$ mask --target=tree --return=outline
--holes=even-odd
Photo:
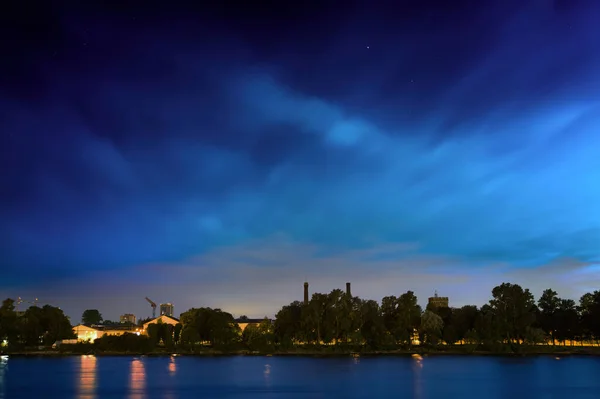
[[[500,335],[508,343],[515,344],[520,344],[525,338],[527,331],[533,324],[535,320],[535,312],[536,308],[534,298],[528,289],[524,289],[517,284],[503,283],[492,290],[493,299],[489,301],[492,312],[493,310],[495,326]]]
[[[0,346],[4,346],[6,344],[9,348],[17,345],[18,334],[17,317],[15,310],[14,300],[8,298],[3,301],[0,310]]]
[[[359,300],[359,322],[358,331],[365,344],[372,349],[377,349],[389,343],[390,342],[386,342],[386,333],[378,302],[371,300]]]
[[[412,339],[414,332],[420,325],[421,309],[417,302],[417,298],[411,290],[397,298],[393,296],[383,297],[381,309],[384,323],[387,331],[394,337],[395,341],[410,345],[412,344]]]
[[[133,352],[134,353],[146,353],[151,351],[154,345],[151,341],[151,338],[144,336],[139,336],[135,334],[126,333],[120,336],[116,335],[101,336],[103,337],[94,340],[93,347],[101,351]]]
[[[479,315],[479,311],[476,306],[467,305],[457,309],[452,309],[451,316],[449,319],[448,324],[445,323],[443,333],[443,338],[448,344],[452,344],[458,341],[462,341],[466,340],[468,335],[471,339],[475,329],[475,324]]]
[[[33,306],[27,309],[22,317],[18,321],[21,342],[26,346],[51,345],[58,340],[75,338],[70,321],[61,309],[48,305],[41,307]]]
[[[581,327],[583,336],[589,340],[600,339],[600,291],[595,291],[592,293],[586,293],[580,298],[579,309],[581,320]]]
[[[437,345],[442,335],[442,330],[444,326],[443,319],[438,315],[431,311],[426,310],[421,317],[420,330],[424,339],[423,340],[426,344]]]
[[[220,309],[202,308],[193,308],[181,314],[181,322],[183,326],[181,334],[181,341],[186,344],[191,345],[198,343],[206,342],[213,346],[223,348],[235,344],[239,341],[240,333],[240,328],[230,313],[224,312]]]
[[[349,317],[350,312],[349,305],[344,292],[339,289],[335,289],[326,296],[324,306],[323,325],[322,338],[326,343],[333,342],[337,343],[344,340],[347,336],[350,322]]]
[[[326,294],[314,293],[307,306],[303,306],[302,318],[303,322],[303,328],[306,333],[306,338],[307,342],[312,342],[318,345],[322,342],[329,343],[331,337],[325,329],[325,320],[329,298]]]
[[[443,327],[441,333],[441,338],[449,345],[453,344],[459,340],[457,331],[452,321],[454,313],[454,309],[449,307],[441,306],[437,306],[428,304],[425,311],[429,311],[437,315],[442,319],[443,323]]]
[[[242,334],[242,342],[251,350],[263,352],[272,352],[274,349],[274,341],[275,341],[273,324],[269,319],[265,318],[262,322],[257,325],[253,324],[249,324],[244,330]]]
[[[540,311],[540,315],[539,324],[542,330],[550,334],[553,346],[555,344],[555,336],[557,328],[557,320],[556,315],[558,312],[560,307],[561,301],[556,292],[551,289],[546,289],[542,294],[538,301],[538,307]]]
[[[284,347],[290,347],[294,344],[292,343],[306,340],[307,336],[303,330],[302,310],[303,304],[297,301],[283,307],[276,315],[274,325],[274,335],[277,342]]]
[[[103,320],[101,313],[96,309],[88,309],[83,312],[82,317],[82,324],[88,325],[97,324],[101,324]]]
[[[563,346],[567,340],[573,341],[580,333],[579,322],[579,316],[576,307],[575,301],[568,299],[561,299],[557,310],[554,317],[555,330],[556,338],[563,342]]]
[[[175,344],[179,344],[180,342],[180,338],[182,329],[182,325],[181,323],[177,323],[174,328],[173,337],[173,339]]]

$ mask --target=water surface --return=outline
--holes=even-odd
[[[104,357],[82,356],[59,358],[5,358],[0,365],[0,398],[83,399],[125,398],[130,399],[158,398],[166,399],[209,398],[427,398],[433,399],[476,398],[544,399],[549,398],[600,398],[600,358],[588,357],[565,357],[558,360],[553,357],[511,358],[483,357],[426,357],[420,360],[408,357],[350,358],[254,357]]]

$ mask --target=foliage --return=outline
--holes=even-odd
[[[103,320],[101,313],[96,309],[88,309],[83,312],[82,317],[82,324],[90,325],[95,324],[101,324]]]
[[[421,308],[417,302],[417,298],[411,290],[397,298],[393,296],[384,297],[382,300],[381,311],[385,327],[396,342],[407,345],[411,345],[414,331],[418,329],[420,325],[421,313]]]
[[[490,301],[490,312],[492,313],[493,327],[498,336],[502,338],[504,342],[512,344],[520,344],[525,338],[527,332],[527,328],[532,326],[535,320],[535,313],[536,307],[533,295],[529,291],[515,284],[503,283],[492,290],[493,297]]]
[[[235,346],[239,342],[241,330],[230,313],[225,312],[220,309],[202,308],[193,308],[181,314],[181,322],[183,326],[180,339],[184,345],[196,345],[205,343],[217,348],[227,348]]]
[[[440,351],[452,345],[461,345],[466,351],[485,350],[496,352],[526,352],[536,345],[549,343],[566,345],[569,341],[586,340],[598,342],[600,338],[600,291],[584,294],[578,302],[562,298],[553,290],[545,290],[536,303],[530,291],[515,284],[503,283],[492,290],[492,299],[479,309],[475,306],[456,308],[428,306],[423,313],[413,292],[409,291],[399,296],[385,296],[381,302],[354,297],[340,290],[334,290],[327,294],[315,293],[307,304],[296,301],[282,307],[273,321],[265,319],[258,323],[249,323],[242,332],[232,315],[219,309],[193,308],[182,314],[180,324],[155,323],[148,326],[146,337],[126,333],[121,336],[105,336],[90,344],[61,345],[60,350],[75,353],[116,352],[125,351],[142,353],[175,349],[216,353],[244,349],[259,353],[316,351],[335,353],[368,350],[372,351],[409,348],[413,345],[413,339],[418,332],[422,344]],[[69,320],[60,309],[50,306],[32,307],[17,315],[14,300],[6,299],[0,307],[0,343],[9,342],[1,350],[8,351],[29,347],[50,346],[56,341],[74,337]],[[84,311],[84,318],[102,318],[97,310]],[[240,321],[250,322],[244,317]]]
[[[349,296],[337,289],[328,294],[314,293],[308,304],[294,302],[281,308],[274,321],[274,339],[279,348],[289,351],[295,345],[316,345],[327,344],[347,348],[367,348],[373,350],[412,345],[413,332],[418,331],[423,345],[436,345],[442,342],[448,345],[462,344],[468,350],[482,349],[498,352],[520,352],[523,344],[535,345],[546,343],[549,337],[560,342],[579,339],[600,339],[600,291],[584,295],[577,307],[574,301],[559,298],[556,292],[547,289],[541,296],[537,306],[530,291],[515,284],[504,283],[492,289],[492,299],[480,309],[469,305],[458,308],[429,306],[422,312],[414,293],[409,291],[399,296],[388,296],[383,298],[380,305],[375,301],[368,301]],[[246,335],[253,333],[252,328]]]
[[[171,348],[174,347],[175,341],[174,332],[175,334],[175,327],[170,324],[164,323],[160,322],[150,324],[147,329],[147,334],[152,345],[155,346],[159,346],[167,348]]]
[[[20,316],[16,313],[13,299],[5,299],[0,309],[0,342],[7,341],[9,350],[21,347],[33,347],[42,345],[49,346],[58,340],[74,338],[74,334],[69,320],[61,309],[52,306],[46,305],[42,307],[33,306],[29,308]]]
[[[17,322],[17,315],[15,311],[15,301],[11,299],[7,299],[2,302],[2,306],[0,308],[0,344],[6,341],[9,345],[14,346],[18,343],[19,332]]]
[[[273,324],[269,319],[265,318],[260,324],[248,324],[242,333],[242,343],[249,349],[253,351],[266,352],[273,352],[275,348],[275,337]]]
[[[434,312],[428,310],[423,313],[421,317],[421,324],[420,329],[422,333],[422,341],[427,344],[432,345],[437,345],[441,339],[442,335],[442,330],[444,326],[444,323],[442,318]]]
[[[93,341],[93,346],[95,350],[107,352],[122,352],[145,353],[151,352],[154,346],[151,341],[151,338],[144,336],[139,336],[135,334],[127,333],[121,335],[106,335]]]

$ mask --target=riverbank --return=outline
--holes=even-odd
[[[600,356],[600,347],[572,347],[533,346],[529,347],[519,347],[518,351],[503,350],[497,351],[475,350],[463,347],[423,348],[400,349],[372,351],[368,350],[357,351],[347,350],[338,350],[327,348],[321,350],[309,349],[299,349],[267,352],[243,350],[229,351],[221,351],[212,349],[188,350],[157,350],[149,352],[105,351],[92,350],[86,351],[53,350],[21,351],[2,353],[11,357],[61,357],[86,355],[105,356],[146,356],[150,357],[171,356],[188,356],[207,357],[230,356],[268,356],[291,357],[363,357],[396,356],[400,357],[413,356],[490,356],[513,357],[542,356]]]

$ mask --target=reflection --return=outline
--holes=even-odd
[[[423,394],[423,385],[421,376],[422,372],[423,364],[423,357],[417,354],[412,354],[413,362],[413,382],[414,398],[420,398],[424,397]]]
[[[130,387],[129,385],[130,392],[129,399],[140,399],[144,398],[145,390],[145,371],[144,364],[139,359],[135,359],[131,361],[130,374]]]
[[[268,388],[271,384],[271,375],[270,377],[271,369],[271,365],[267,364],[266,363],[264,371],[265,383]]]
[[[169,372],[170,375],[174,375],[176,371],[176,365],[174,356],[171,356],[170,361],[168,368]]]
[[[78,390],[78,399],[92,399],[96,397],[96,366],[97,358],[92,355],[85,355],[80,357],[80,370]]]
[[[4,355],[0,356],[0,399],[5,398],[5,371],[8,366],[7,367],[8,360],[8,356]]]

